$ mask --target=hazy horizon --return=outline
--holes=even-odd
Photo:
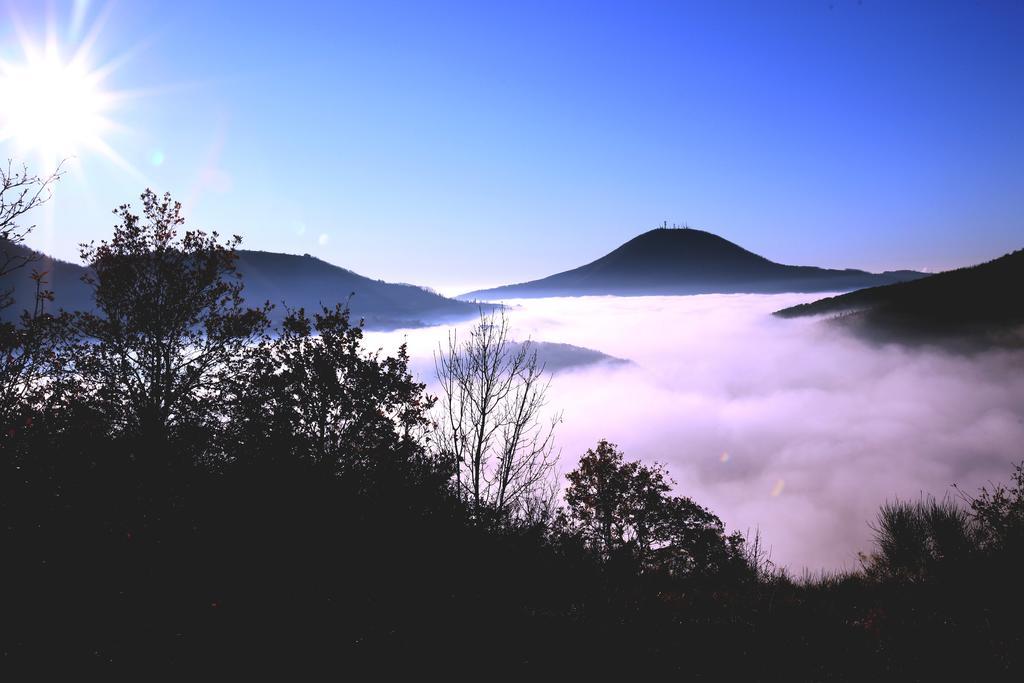
[[[491,280],[471,282],[463,282],[453,279],[442,281],[433,280],[426,282],[403,280],[386,280],[393,283],[414,285],[428,288],[446,297],[453,298],[467,293],[530,281],[526,277],[514,279],[503,281]],[[322,256],[293,250],[285,250],[277,253],[300,256],[305,255],[312,255],[332,265],[350,270],[362,276],[377,280],[385,279],[373,273],[362,271],[347,264],[336,262]],[[934,273],[977,265],[999,258],[1003,253],[984,258],[980,261],[960,262],[942,270],[934,270],[924,269],[919,272]],[[793,263],[773,258],[764,254],[757,254],[784,265],[825,267],[815,263]],[[590,261],[564,266],[545,274],[547,276],[570,270],[586,264]],[[83,265],[77,253],[69,257],[56,257],[75,264]],[[808,301],[824,297],[826,293],[807,293]],[[243,237],[242,249],[260,251],[246,244]],[[846,265],[835,269],[849,269],[868,270]],[[915,270],[911,267],[891,269],[894,270]],[[608,248],[609,252],[622,245],[618,244]],[[105,237],[101,235],[94,239],[101,240]],[[42,252],[47,256],[55,256],[51,253]],[[882,271],[867,271],[877,273]],[[598,256],[605,256],[604,252]]]

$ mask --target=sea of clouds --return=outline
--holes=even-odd
[[[870,521],[886,499],[953,494],[953,482],[969,493],[991,481],[1007,481],[1014,462],[1024,459],[1024,352],[1003,350],[967,355],[929,348],[871,344],[817,319],[781,320],[770,312],[817,297],[787,293],[783,295],[712,295],[669,297],[593,297],[514,300],[507,302],[514,337],[590,348],[633,363],[595,363],[554,374],[549,404],[565,416],[558,432],[562,471],[570,471],[581,454],[603,437],[619,445],[629,458],[666,463],[677,483],[676,490],[713,509],[732,530],[759,530],[775,561],[796,571],[855,567],[858,552],[871,550]],[[448,326],[366,335],[370,344],[391,351],[403,340],[408,342],[416,374],[429,385],[433,382],[432,352],[448,337]]]

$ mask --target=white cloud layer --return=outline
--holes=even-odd
[[[513,301],[511,323],[517,337],[573,344],[635,361],[628,366],[598,366],[557,374],[551,387],[551,406],[565,412],[558,436],[564,472],[572,468],[581,453],[602,437],[619,444],[630,458],[667,463],[679,491],[710,507],[734,530],[759,528],[776,561],[798,570],[855,566],[858,551],[871,549],[868,522],[885,499],[947,493],[955,481],[969,493],[990,480],[1007,480],[1013,462],[1024,458],[1024,351],[993,351],[973,356],[954,355],[940,350],[870,345],[814,320],[778,320],[768,313],[815,297],[788,295],[709,295],[685,297],[588,297]],[[423,381],[432,375],[431,351],[447,334],[447,327],[367,336],[389,351],[404,335]]]

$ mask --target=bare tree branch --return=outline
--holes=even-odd
[[[19,171],[9,159],[6,166],[0,166],[0,278],[4,278],[35,259],[35,254],[16,248],[22,244],[35,225],[25,225],[20,222],[23,216],[52,198],[53,186],[61,177],[63,162],[48,176],[31,175],[24,164]],[[11,304],[14,288],[5,281],[0,288],[0,310]]]
[[[500,515],[534,516],[539,508],[550,508],[551,490],[557,491],[557,484],[553,484],[558,454],[554,449],[554,431],[561,418],[560,414],[545,417],[550,380],[530,340],[520,344],[511,341],[508,318],[504,311],[485,313],[481,310],[479,322],[463,340],[453,331],[449,336],[447,347],[441,346],[435,354],[435,368],[440,388],[440,418],[438,422],[438,448],[456,464],[453,476],[459,494],[476,512],[487,506]]]

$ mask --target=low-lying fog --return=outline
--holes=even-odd
[[[667,463],[679,491],[714,510],[731,528],[746,532],[758,526],[776,561],[796,570],[854,566],[858,551],[871,549],[868,522],[885,499],[917,497],[923,492],[942,496],[955,481],[969,493],[990,480],[1008,480],[1013,462],[1024,458],[1024,351],[994,351],[970,357],[932,350],[870,345],[814,320],[779,320],[768,315],[775,310],[816,297],[789,293],[785,295],[708,295],[684,297],[588,297],[508,301],[515,338],[577,345],[633,362],[591,364],[557,372],[550,391],[550,405],[565,412],[558,436],[563,472],[571,469],[582,452],[603,437],[617,443],[630,458]],[[369,343],[390,352],[405,337],[421,380],[433,383],[432,351],[448,334],[447,326],[399,332],[367,334]]]

